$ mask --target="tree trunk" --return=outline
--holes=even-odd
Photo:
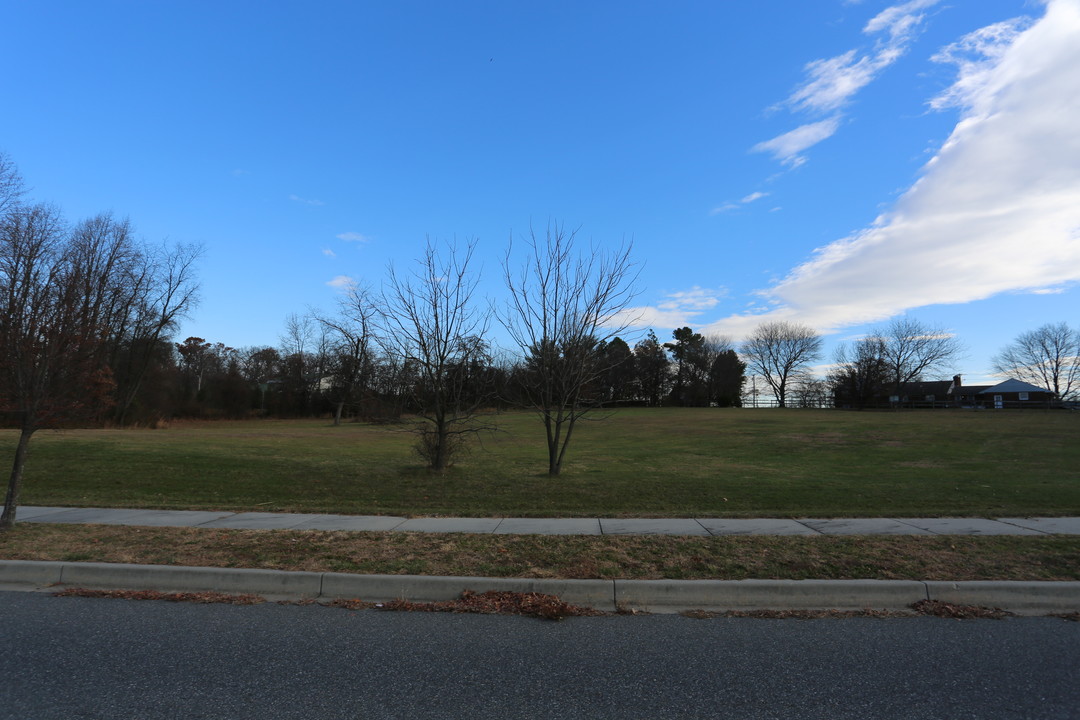
[[[333,426],[340,426],[344,402],[344,400],[342,400],[338,402],[336,404]]]
[[[574,427],[576,418],[572,416],[566,421],[566,429],[562,439],[561,449],[559,448],[557,460],[554,466],[554,471],[549,474],[556,475],[560,474],[566,451],[568,447]]]
[[[0,532],[8,530],[14,526],[19,498],[24,467],[28,452],[30,438],[35,428],[28,428],[24,426],[21,431],[15,455],[5,500],[3,512],[0,516]]]

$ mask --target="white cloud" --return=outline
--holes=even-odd
[[[346,275],[340,275],[325,283],[326,285],[342,291],[346,290],[357,285],[356,281],[352,278]]]
[[[322,248],[322,252],[325,256],[333,258],[337,257],[336,253],[332,249],[328,248]]]
[[[959,42],[993,49],[973,73],[961,65],[956,85],[943,94],[951,104],[962,103],[962,115],[947,141],[924,168],[921,178],[873,225],[817,250],[813,257],[763,294],[775,306],[765,314],[732,316],[710,326],[709,331],[740,335],[766,318],[796,320],[826,330],[883,319],[912,308],[934,304],[967,303],[1007,291],[1042,292],[1080,281],[1080,133],[1076,132],[1080,103],[1080,0],[1049,0],[1045,16],[1022,32],[1002,33],[1001,28],[983,30]],[[1007,45],[976,42],[992,36],[1012,38]]]
[[[344,232],[335,236],[339,239],[346,242],[356,242],[365,243],[370,241],[370,237],[357,232]]]
[[[326,204],[320,200],[314,199],[306,199],[298,196],[292,193],[289,197],[290,200],[296,202],[313,206],[322,206]]]
[[[743,197],[740,201],[741,203],[746,204],[751,203],[757,200],[768,196],[771,193],[757,191]]]
[[[618,322],[626,322],[633,326],[672,329],[692,325],[701,314],[716,307],[729,292],[723,288],[710,289],[694,286],[688,290],[672,292],[665,295],[665,299],[654,306],[641,306],[628,308],[616,316]]]
[[[775,159],[796,168],[807,160],[800,153],[833,135],[839,127],[841,117],[835,116],[825,120],[804,125],[770,140],[759,143],[752,148],[751,152],[769,152]]]

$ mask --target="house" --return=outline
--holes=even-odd
[[[935,381],[902,383],[899,387],[896,394],[891,395],[889,399],[892,404],[899,404],[907,406],[918,406],[932,407],[936,405],[950,403],[952,389],[959,376],[952,381]]]
[[[980,393],[994,386],[988,385],[970,385],[966,386],[962,384],[962,379],[960,375],[956,375],[953,379],[953,386],[950,398],[954,405],[961,407],[982,407],[984,398]]]
[[[978,395],[981,399],[981,406],[999,409],[1007,407],[1046,406],[1057,399],[1052,391],[1015,379],[1009,379],[980,391]]]
[[[902,384],[899,389],[899,394],[890,397],[891,404],[912,407],[957,407],[1002,409],[1007,408],[1046,407],[1056,405],[1056,399],[1052,391],[1015,379],[1008,379],[995,385],[963,385],[961,375],[955,375],[951,381],[914,382]]]

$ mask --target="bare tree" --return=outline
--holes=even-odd
[[[74,262],[85,269],[80,290],[87,303],[93,301],[97,306],[88,309],[109,332],[107,341],[109,362],[116,384],[114,418],[121,423],[125,422],[127,412],[135,399],[151,359],[161,350],[158,344],[195,303],[198,286],[194,276],[194,265],[201,252],[200,247],[180,245],[173,248],[149,248],[137,241],[130,220],[116,220],[110,213],[103,213],[75,224],[67,242]]]
[[[113,338],[110,363],[117,381],[115,419],[122,424],[126,421],[152,360],[178,325],[178,321],[197,305],[199,285],[196,275],[196,263],[202,254],[202,247],[194,244],[178,244],[171,247],[141,248],[128,275],[133,287],[125,321],[118,326]]]
[[[366,288],[351,284],[339,299],[337,315],[331,316],[313,312],[313,317],[325,330],[331,345],[331,362],[333,385],[331,392],[335,409],[333,425],[339,425],[345,405],[355,399],[356,393],[361,392],[371,385],[375,370],[374,348],[376,343],[375,330],[379,307]]]
[[[73,249],[58,212],[47,205],[17,206],[0,217],[0,319],[0,407],[18,415],[20,432],[0,523],[0,531],[13,527],[31,435],[40,428],[95,415],[109,402],[113,385],[106,361],[107,326],[102,325],[104,301],[116,289],[100,275],[100,265],[88,267]]]
[[[895,395],[899,393],[900,386],[906,383],[918,381],[933,371],[945,372],[951,369],[949,365],[957,360],[963,351],[963,347],[953,334],[941,328],[929,326],[913,318],[902,317],[894,320],[886,327],[872,330],[868,339],[878,347],[888,373],[887,378]]]
[[[884,342],[880,337],[866,337],[853,344],[850,348],[842,344],[836,349],[834,363],[828,379],[835,405],[839,407],[850,407],[862,409],[880,400],[884,394],[889,382],[889,369],[885,359]]]
[[[196,301],[192,266],[198,250],[179,249],[165,256],[156,255],[134,241],[130,224],[102,214],[68,228],[58,211],[46,204],[28,205],[21,202],[22,181],[10,160],[0,153],[0,409],[12,412],[19,418],[20,435],[0,521],[0,530],[13,525],[31,436],[41,428],[98,417],[110,406],[130,404],[149,358],[157,349],[163,334],[173,327],[175,319]],[[141,366],[134,358],[139,340],[146,359]],[[127,384],[118,388],[117,375]],[[124,354],[126,366],[117,361]]]
[[[763,377],[773,392],[779,407],[785,407],[788,385],[791,379],[820,357],[822,338],[810,327],[784,321],[775,321],[759,325],[743,344],[742,351],[752,372]]]
[[[281,373],[280,381],[285,405],[289,412],[299,415],[305,415],[310,411],[312,391],[317,387],[319,379],[317,369],[319,363],[317,355],[313,350],[319,347],[319,338],[316,332],[316,325],[309,316],[292,313],[285,318],[285,330],[280,337]]]
[[[530,229],[527,257],[518,271],[511,268],[513,242],[504,259],[504,278],[511,297],[500,319],[525,357],[525,370],[521,375],[524,401],[539,413],[546,429],[550,475],[559,475],[576,422],[602,402],[602,393],[593,392],[600,378],[609,370],[601,360],[601,347],[624,331],[631,323],[622,314],[633,297],[636,274],[628,245],[608,252],[594,246],[583,257],[575,251],[576,230],[568,232],[556,223],[550,223],[542,240]]]
[[[413,398],[423,422],[417,430],[419,437],[417,449],[432,470],[443,471],[452,464],[455,453],[463,449],[466,438],[488,427],[481,421],[480,412],[488,398],[477,391],[478,375],[490,367],[490,357],[483,339],[487,330],[487,316],[473,303],[479,275],[470,267],[476,243],[469,242],[463,251],[453,243],[440,250],[430,239],[416,269],[409,275],[398,273],[392,265],[389,269],[389,278],[383,292],[382,337],[387,352],[399,364],[406,377],[414,371],[416,380],[412,387]]]
[[[1080,393],[1080,331],[1062,322],[1040,326],[1035,330],[1022,333],[995,357],[993,363],[994,370],[998,373],[1052,390],[1058,399],[1071,400]]]
[[[23,180],[14,163],[6,154],[0,152],[0,216],[4,215],[18,204],[24,192]]]

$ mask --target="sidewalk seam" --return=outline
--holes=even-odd
[[[942,535],[944,534],[927,528],[923,528],[913,524],[909,522],[905,522],[904,519],[898,518],[888,518],[894,520],[899,523],[936,536],[938,535]]]

